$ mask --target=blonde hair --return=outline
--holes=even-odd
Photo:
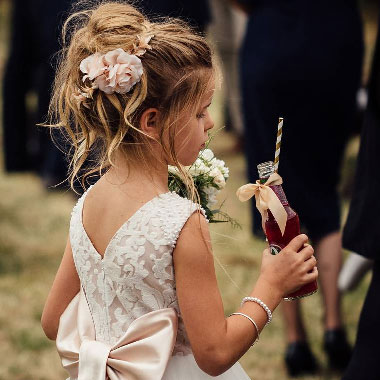
[[[128,162],[142,162],[148,170],[153,165],[147,143],[149,138],[139,128],[139,120],[144,110],[151,108],[158,108],[160,143],[164,153],[177,167],[181,173],[192,199],[198,198],[192,180],[177,159],[174,144],[175,131],[174,126],[184,111],[194,112],[198,108],[201,97],[205,94],[214,75],[214,68],[211,49],[203,37],[180,20],[167,18],[150,21],[136,8],[124,2],[110,1],[85,2],[81,1],[78,5],[82,8],[76,11],[66,20],[63,30],[63,47],[60,57],[49,114],[50,120],[49,127],[61,129],[70,142],[70,183],[73,190],[75,180],[81,177],[82,186],[85,187],[85,181],[91,174],[100,173],[114,165],[115,152],[120,151]],[[91,97],[79,102],[74,95],[86,90],[79,67],[82,60],[97,52],[103,54],[114,49],[123,48],[127,52],[141,37],[154,35],[149,44],[151,48],[141,58],[143,66],[143,74],[140,81],[126,94],[108,94],[99,90],[91,91]],[[161,138],[165,135],[169,135],[168,144]],[[89,161],[93,161],[91,165],[84,167]]]

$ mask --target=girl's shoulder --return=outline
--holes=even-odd
[[[191,215],[197,212],[201,213],[205,218],[207,220],[206,212],[199,204],[181,196],[174,192],[168,192],[160,195],[155,199],[154,212],[155,216],[157,216],[159,221],[165,232],[165,234],[169,239],[173,247],[183,227]]]

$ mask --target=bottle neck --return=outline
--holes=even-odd
[[[296,215],[296,213],[290,206],[287,199],[284,191],[282,187],[282,185],[270,185],[269,187],[271,188],[278,198],[283,206],[287,214],[287,218],[288,220],[292,218]],[[268,221],[275,221],[274,217],[270,211],[269,209],[268,211]]]
[[[274,191],[276,195],[284,206],[289,206],[286,196],[282,187],[282,185],[269,185],[270,188]],[[259,181],[261,185],[262,184],[265,184],[269,177],[264,177],[266,178],[261,177]]]
[[[270,185],[269,187],[272,189],[280,201],[282,205],[287,206],[290,204],[288,202],[286,196],[283,189],[281,185]]]
[[[274,174],[275,172],[275,166],[273,161],[267,161],[257,165],[260,181],[259,179],[260,184],[265,184],[270,176]],[[284,206],[288,206],[288,202],[287,200],[284,192],[281,185],[269,185],[270,188],[274,191],[276,195]]]

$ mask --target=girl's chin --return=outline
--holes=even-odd
[[[182,164],[180,165],[187,166],[191,166],[196,160],[198,156],[195,157],[190,159],[184,160],[182,160],[178,161]]]
[[[191,155],[189,154],[186,156],[188,157],[178,157],[177,155],[178,162],[183,166],[190,166],[195,162],[199,155],[200,150],[198,151],[193,151]],[[175,166],[174,162],[171,162],[169,159],[168,165]],[[191,152],[187,152],[189,153]]]

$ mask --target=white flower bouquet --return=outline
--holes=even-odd
[[[216,209],[212,209],[218,202],[216,196],[225,186],[229,175],[229,170],[224,161],[216,158],[211,149],[204,149],[199,155],[195,162],[190,166],[186,168],[192,177],[200,199],[200,203],[204,210],[210,223],[229,222],[234,226],[239,226],[239,224],[227,214],[220,210],[224,202]],[[173,166],[168,166],[169,176],[169,190],[174,191],[184,198],[189,198],[186,187],[182,180],[177,168]]]

